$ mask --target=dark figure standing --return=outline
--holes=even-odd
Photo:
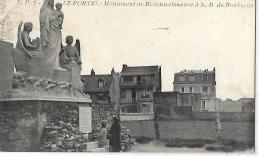
[[[119,120],[115,117],[113,117],[113,122],[112,124],[109,132],[110,136],[109,142],[110,146],[111,152],[120,152],[121,150],[121,127],[119,123]]]

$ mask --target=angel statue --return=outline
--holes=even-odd
[[[32,58],[33,57],[38,57],[36,58],[42,57],[42,53],[40,51],[40,38],[38,38],[31,40],[30,36],[30,32],[31,32],[33,28],[33,24],[30,22],[26,22],[23,26],[23,22],[22,21],[19,25],[18,30],[18,38],[16,46],[16,48],[21,50],[25,52],[28,56],[28,57]],[[23,27],[23,32],[22,29],[22,25]]]
[[[25,72],[32,75],[39,75],[39,71],[38,69],[41,65],[41,61],[44,57],[44,53],[41,50],[41,43],[40,38],[32,39],[34,40],[31,39],[30,34],[33,28],[33,24],[31,22],[27,22],[23,24],[21,21],[18,27],[17,39],[16,48],[12,51],[12,55],[14,62],[16,70],[16,71],[21,72]]]
[[[73,64],[80,65],[82,64],[80,56],[80,42],[77,38],[75,45],[73,47],[72,45],[73,41],[73,37],[70,35],[66,37],[66,41],[67,45],[63,47],[62,46],[62,50],[60,54],[60,60],[62,65],[66,68],[65,66],[69,64]]]

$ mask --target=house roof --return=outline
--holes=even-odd
[[[106,92],[110,90],[110,87],[112,82],[113,76],[110,74],[106,74],[108,75],[81,75],[81,79],[84,83],[84,91],[87,92]],[[98,86],[98,82],[100,81],[104,81],[104,87],[100,88]]]
[[[214,71],[204,70],[184,70],[175,74],[190,74],[203,73],[214,73]]]
[[[151,75],[156,73],[157,71],[158,73],[159,67],[160,66],[135,66],[131,67],[125,66],[127,67],[123,67],[121,73],[122,76],[126,76],[130,75],[128,76],[135,75]]]

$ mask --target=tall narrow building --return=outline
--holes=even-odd
[[[153,113],[153,92],[157,92],[161,91],[161,67],[159,66],[142,66],[130,67],[124,64],[122,70],[120,74],[121,75],[120,80],[120,112],[123,113]]]
[[[184,70],[178,73],[175,73],[173,85],[173,89],[174,91],[178,91],[181,93],[200,93],[202,94],[201,101],[201,111],[216,111],[216,104],[217,100],[216,95],[216,91],[215,68],[211,71],[207,69],[203,70]]]

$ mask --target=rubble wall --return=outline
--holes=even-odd
[[[28,101],[4,101],[0,102],[0,151],[40,151],[40,146],[43,140],[42,141],[43,136],[42,136],[44,128],[47,124],[51,124],[55,125],[57,121],[62,120],[68,122],[70,122],[74,125],[78,126],[78,110],[79,104],[75,102],[44,101],[36,100],[30,100]],[[69,115],[70,110],[76,112],[74,116]]]

